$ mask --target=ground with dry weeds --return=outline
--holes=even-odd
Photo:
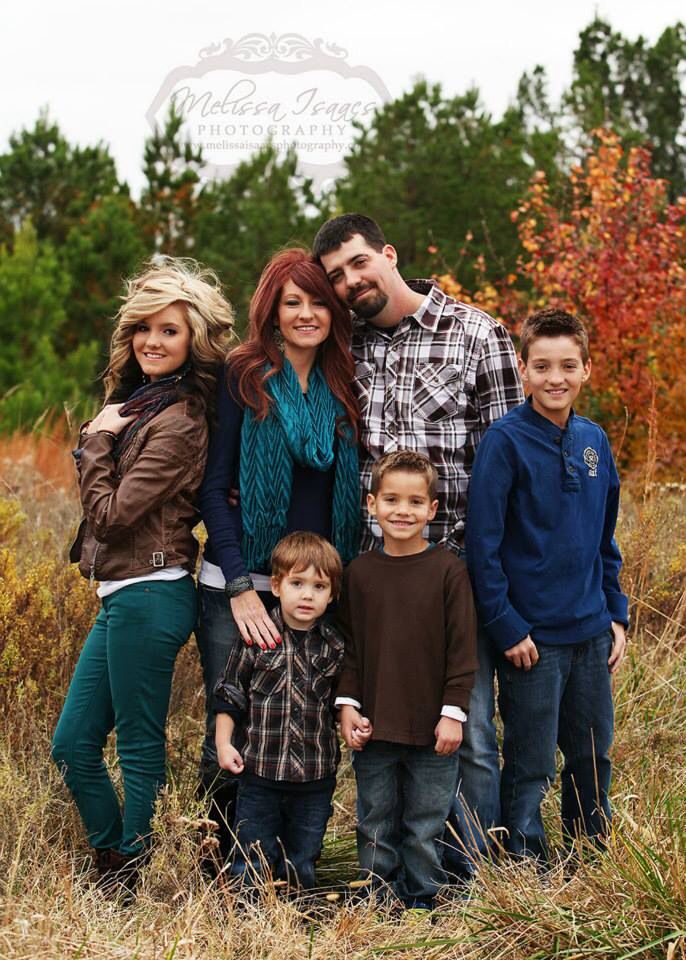
[[[89,860],[78,817],[49,758],[50,736],[78,650],[97,604],[87,585],[66,566],[64,547],[78,514],[66,444],[57,433],[51,437],[18,437],[0,442],[0,697],[5,719],[0,740],[0,958],[8,958],[248,958],[321,958],[406,957],[527,960],[550,958],[686,958],[686,671],[684,617],[686,613],[686,501],[682,490],[639,486],[625,496],[619,533],[626,560],[624,583],[632,598],[633,629],[627,661],[616,685],[617,733],[614,755],[614,833],[606,857],[582,863],[572,880],[566,882],[561,867],[543,882],[533,871],[506,864],[485,867],[469,901],[449,890],[433,917],[412,921],[319,895],[291,903],[271,888],[257,905],[247,905],[218,882],[209,882],[201,868],[203,811],[195,796],[195,768],[202,727],[202,693],[196,654],[192,641],[179,658],[170,717],[170,784],[158,807],[154,852],[135,903],[128,908],[104,899],[88,881]],[[354,875],[354,785],[345,759],[319,875],[327,891]],[[546,817],[553,839],[558,839],[555,790],[546,801]],[[108,754],[116,778],[116,759]]]

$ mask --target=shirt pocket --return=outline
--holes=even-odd
[[[342,664],[343,656],[343,646],[334,646],[326,642],[321,645],[318,652],[311,658],[312,674],[312,689],[316,696],[326,696],[339,672]]]
[[[287,671],[286,656],[283,650],[278,650],[274,652],[261,651],[255,660],[251,682],[251,693],[258,694],[262,697],[272,696],[282,691],[286,684],[287,678]]]
[[[416,367],[413,392],[412,405],[414,414],[425,421],[438,422],[456,415],[463,404],[463,387],[464,379],[462,369],[452,364],[425,363]]]

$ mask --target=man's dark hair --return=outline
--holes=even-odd
[[[349,213],[330,219],[319,230],[314,239],[312,252],[315,259],[320,262],[322,256],[336,249],[357,234],[361,235],[368,244],[379,253],[386,244],[386,239],[379,225],[370,218],[358,213]]]
[[[588,334],[584,325],[579,319],[571,314],[556,308],[546,308],[535,313],[526,319],[523,325],[520,338],[520,354],[523,362],[527,364],[530,346],[537,338],[567,336],[575,340],[580,347],[583,364],[587,363],[589,359],[589,343]]]

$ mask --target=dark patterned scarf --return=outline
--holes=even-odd
[[[147,383],[135,390],[121,408],[119,412],[121,417],[134,416],[135,418],[118,436],[113,448],[112,455],[115,461],[119,461],[125,452],[130,447],[141,428],[167,407],[179,400],[180,396],[178,385],[191,369],[189,362],[174,373],[153,382]]]

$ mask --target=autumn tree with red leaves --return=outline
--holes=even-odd
[[[686,197],[669,204],[666,181],[651,177],[650,152],[636,147],[625,153],[617,136],[608,130],[596,130],[595,145],[582,167],[574,167],[570,172],[571,202],[562,211],[551,203],[545,174],[535,175],[526,199],[511,216],[517,222],[523,251],[518,270],[530,283],[529,309],[552,305],[576,313],[587,323],[591,338],[593,366],[591,384],[580,407],[602,423],[616,445],[622,440],[620,458],[628,468],[646,455],[648,413],[654,390],[660,426],[662,465],[672,470],[686,463],[686,272],[683,261],[686,250]]]

